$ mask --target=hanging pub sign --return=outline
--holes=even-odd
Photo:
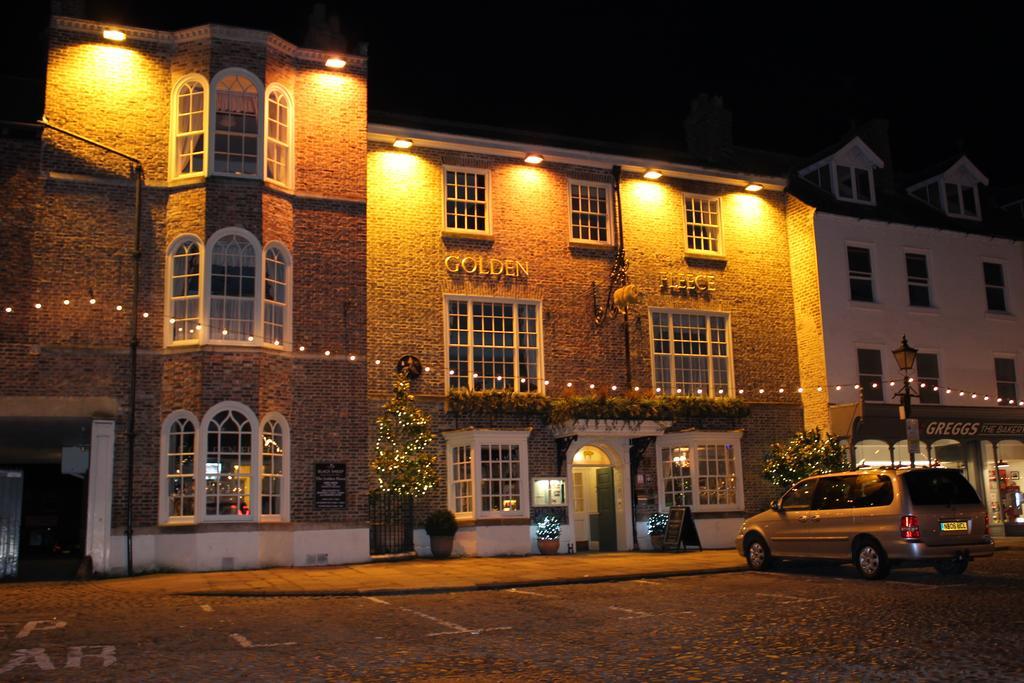
[[[685,296],[703,296],[707,297],[716,290],[716,276],[712,275],[686,273],[675,275],[661,275],[661,289],[662,293]]]
[[[464,256],[454,255],[447,255],[443,261],[443,267],[448,273],[490,277],[499,277],[514,278],[527,277],[529,274],[527,262],[512,258],[499,258],[477,255]]]
[[[320,510],[342,510],[346,508],[346,463],[315,463],[315,509]]]

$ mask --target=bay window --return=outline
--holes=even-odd
[[[474,429],[446,432],[448,473],[448,506],[459,519],[502,518],[529,518],[528,466],[527,445],[528,431]]]
[[[662,511],[674,506],[687,506],[696,511],[743,511],[742,480],[742,464],[740,448],[741,432],[708,432],[698,431],[663,435],[657,440],[659,500]]]

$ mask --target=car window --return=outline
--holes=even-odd
[[[851,495],[853,506],[857,508],[886,506],[892,503],[893,499],[892,481],[888,476],[873,474],[865,474],[857,476],[852,488]]]
[[[817,480],[805,480],[796,484],[782,499],[781,508],[788,511],[799,510],[806,510],[810,508]]]
[[[849,508],[853,507],[853,501],[850,495],[857,477],[848,475],[824,478],[820,480],[813,499],[812,508],[824,510]]]
[[[952,470],[934,469],[921,469],[908,472],[903,477],[908,487],[912,503],[916,505],[933,505],[976,504],[980,503],[978,496],[972,487],[960,473]]]

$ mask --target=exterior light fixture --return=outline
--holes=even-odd
[[[655,169],[648,169],[643,175],[644,178],[648,180],[657,180],[662,177],[663,174],[659,171]]]
[[[765,188],[762,184],[755,182],[750,182],[744,188],[746,192],[756,193],[761,191]]]
[[[413,145],[413,141],[409,139],[395,139],[393,143],[393,147],[400,149],[410,149]]]
[[[102,34],[104,39],[116,42],[122,42],[126,40],[126,35],[123,31],[115,29],[105,29]]]
[[[346,65],[346,61],[338,57],[329,57],[325,63],[325,67],[332,69],[338,70],[344,68]]]
[[[543,162],[544,160],[542,156],[538,154],[534,154],[530,153],[523,159],[527,164],[537,165]]]

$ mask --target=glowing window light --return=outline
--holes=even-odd
[[[393,141],[393,147],[399,149],[408,149],[412,147],[414,143],[411,139],[398,138]]]
[[[525,163],[537,165],[543,162],[544,160],[542,156],[538,154],[528,154],[524,159]]]
[[[115,29],[105,29],[102,34],[104,39],[116,42],[122,42],[126,40],[126,34],[122,31]]]
[[[655,169],[648,169],[643,175],[644,178],[648,180],[657,180],[661,178],[663,174],[659,171]]]
[[[744,188],[746,192],[756,193],[761,191],[765,188],[762,184],[755,182],[750,182]]]
[[[347,63],[345,60],[338,57],[329,57],[325,62],[325,67],[336,70],[341,69],[345,67]]]

